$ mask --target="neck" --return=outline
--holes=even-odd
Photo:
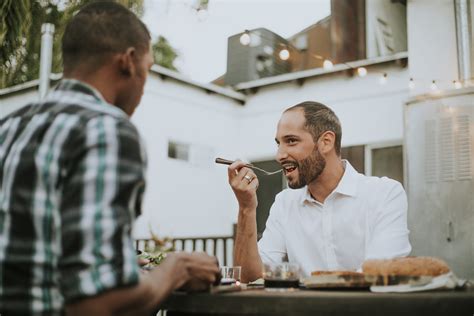
[[[79,72],[72,72],[66,75],[65,74],[65,78],[70,79],[75,79],[83,82],[91,86],[96,89],[109,104],[116,104],[117,96],[117,92],[113,85],[109,84],[115,80],[111,80],[111,76],[103,70],[98,70],[98,71],[90,75]]]
[[[344,166],[342,160],[338,157],[326,160],[326,166],[323,171],[317,179],[312,182],[308,184],[308,189],[312,197],[320,203],[324,203],[325,199],[332,193],[339,183],[344,173]]]

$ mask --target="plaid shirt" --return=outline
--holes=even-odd
[[[64,313],[64,304],[82,298],[96,295],[108,289],[136,284],[139,279],[139,270],[131,236],[131,226],[145,186],[144,177],[145,160],[137,131],[124,112],[106,102],[95,89],[75,80],[63,80],[44,102],[28,105],[13,113],[0,121],[0,314],[58,315]]]

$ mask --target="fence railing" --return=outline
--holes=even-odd
[[[235,234],[235,225],[234,227],[234,234],[230,236],[211,236],[189,237],[176,237],[171,239],[173,249],[177,251],[201,251],[217,257],[221,266],[232,265],[233,259],[233,250]],[[154,239],[137,239],[135,242],[135,246],[137,250],[145,250],[152,251],[156,249],[158,245]]]

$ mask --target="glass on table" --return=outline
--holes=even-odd
[[[294,263],[290,263],[284,262],[282,263],[268,264],[264,264],[263,269],[263,274],[264,284],[265,288],[272,288],[276,289],[287,288],[299,288],[300,270],[299,264]]]
[[[241,276],[241,266],[223,266],[220,269],[222,278],[221,280],[221,284],[235,284],[239,285],[240,284]]]

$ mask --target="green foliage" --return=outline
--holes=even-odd
[[[41,24],[46,23],[52,23],[55,27],[53,51],[52,73],[62,73],[61,40],[67,21],[82,7],[94,0],[70,0],[66,1],[52,0],[0,0],[0,40],[2,44],[0,48],[0,89],[39,78],[39,69],[41,38]],[[120,3],[128,7],[140,17],[143,13],[143,0],[116,0]]]
[[[176,51],[171,46],[165,37],[159,36],[156,42],[152,44],[152,50],[153,54],[154,62],[159,65],[172,70],[177,71],[176,67],[174,66],[174,62],[178,55]]]

